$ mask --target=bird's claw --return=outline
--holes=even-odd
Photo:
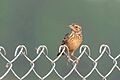
[[[70,62],[70,56],[68,56],[67,59],[68,62]]]
[[[76,58],[76,64],[78,64],[79,63],[79,59]]]
[[[78,58],[76,61],[76,64],[80,63],[79,62]]]

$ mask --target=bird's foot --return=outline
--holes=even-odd
[[[73,54],[72,55],[75,59],[77,65],[79,63],[79,59],[75,56]]]
[[[70,56],[67,57],[67,62],[70,62]]]
[[[76,64],[78,64],[79,63],[79,59],[76,58]]]

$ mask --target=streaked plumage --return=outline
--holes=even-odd
[[[76,49],[80,46],[83,40],[82,31],[81,26],[78,25],[74,23],[68,26],[71,28],[71,32],[67,33],[62,41],[62,44],[60,45],[67,45],[67,46],[69,49],[69,51],[72,57],[73,56],[75,58],[77,63],[78,63],[77,57],[74,56],[74,53]],[[68,62],[70,62],[70,55],[68,58]],[[60,53],[57,54],[57,55],[58,56]],[[64,52],[63,54],[65,54]],[[66,52],[66,51],[65,50],[65,52]]]

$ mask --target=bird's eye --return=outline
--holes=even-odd
[[[75,28],[78,28],[76,25]]]

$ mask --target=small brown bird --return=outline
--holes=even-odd
[[[67,33],[62,41],[62,44],[60,45],[66,45],[69,49],[69,51],[72,57],[73,56],[76,60],[77,65],[78,63],[78,61],[76,56],[74,56],[74,53],[76,49],[80,46],[83,40],[82,31],[82,30],[81,26],[78,25],[74,23],[72,23],[72,24],[68,26],[71,28],[71,32]],[[70,57],[69,55],[67,60],[68,60],[69,63],[70,61]],[[62,51],[61,49],[61,52],[56,55],[59,56]],[[63,56],[66,52],[67,50],[67,48],[63,54]]]

